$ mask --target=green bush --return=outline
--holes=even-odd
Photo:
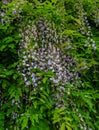
[[[99,33],[98,29],[99,25],[99,4],[98,0],[92,1],[94,0],[65,0],[61,1],[57,0],[44,0],[43,2],[39,2],[39,0],[19,0],[21,1],[15,0],[4,5],[3,0],[0,4],[1,9],[0,10],[1,14],[0,19],[1,20],[0,27],[0,101],[0,130],[51,130],[49,129],[58,130],[95,130],[99,128],[98,113],[98,101],[99,93],[98,95],[99,77],[99,36],[98,38]],[[62,78],[57,76],[56,72],[59,73],[56,69],[56,65],[62,66],[63,72]],[[52,60],[55,65],[53,69],[49,68],[48,64],[51,64],[48,59],[51,53],[53,57]],[[57,62],[60,56],[66,58],[62,58],[59,64]],[[65,80],[64,75],[65,69],[66,69],[67,76]],[[41,59],[40,58],[40,54],[44,54]],[[44,48],[46,53],[42,52]],[[43,62],[39,61],[43,59]],[[59,55],[58,59],[56,57]],[[43,65],[38,64],[43,63]],[[41,66],[43,66],[43,70]]]

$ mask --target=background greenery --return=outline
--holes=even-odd
[[[5,16],[0,16],[1,21],[0,24],[0,130],[45,130],[51,130],[49,129],[58,130],[81,130],[79,129],[88,130],[99,130],[99,116],[98,112],[99,108],[98,103],[99,92],[98,88],[99,84],[99,33],[99,4],[98,0],[62,0],[64,1],[56,0],[44,0],[42,3],[37,0],[28,0],[20,1],[24,3],[18,5],[19,0],[15,0],[8,4],[4,4],[1,0],[0,5],[0,11],[5,12]],[[36,93],[32,90],[30,85],[27,89],[25,86],[22,78],[22,74],[17,70],[17,66],[20,65],[19,55],[18,57],[19,43],[21,38],[19,35],[19,27],[26,25],[27,21],[32,21],[36,22],[41,17],[47,19],[50,23],[54,22],[56,27],[58,31],[62,30],[61,23],[64,23],[65,26],[62,32],[62,35],[67,34],[70,38],[73,44],[72,45],[73,49],[68,51],[63,50],[70,55],[75,59],[76,63],[76,67],[74,71],[77,71],[79,74],[80,80],[77,87],[75,83],[66,85],[67,88],[75,88],[77,89],[72,89],[69,96],[66,91],[65,96],[65,102],[66,108],[61,108],[55,109],[53,98],[51,96],[50,84],[49,77],[53,77],[53,72],[45,73],[39,72],[39,74],[43,75],[42,83],[38,86],[38,90],[43,87],[43,91],[37,91]],[[83,24],[80,15],[83,15],[83,18],[89,21],[84,20],[85,25],[83,32],[78,30],[82,28]],[[87,36],[88,30],[88,23],[91,27],[90,33],[92,36]],[[84,46],[86,40],[90,46]],[[95,47],[91,46],[93,44],[92,39],[95,43]],[[24,95],[27,95],[27,102]],[[11,13],[14,9],[15,14]],[[65,47],[59,46],[63,49]]]

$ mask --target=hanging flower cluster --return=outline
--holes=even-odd
[[[20,30],[20,34],[22,38],[21,42],[20,40],[20,45],[19,56],[22,64],[22,68],[20,70],[20,65],[18,69],[22,72],[22,73],[25,85],[26,86],[32,85],[32,87],[35,91],[38,85],[41,84],[42,80],[42,76],[37,77],[35,72],[33,72],[33,69],[38,69],[39,67],[41,71],[44,72],[50,71],[54,73],[55,75],[56,76],[52,77],[49,79],[52,83],[52,94],[55,101],[58,100],[64,100],[59,97],[63,96],[66,88],[65,89],[66,84],[71,83],[71,84],[74,83],[75,80],[78,80],[78,75],[77,73],[72,71],[71,68],[75,67],[75,63],[74,59],[70,56],[68,55],[57,46],[58,45],[62,44],[64,41],[65,40],[69,40],[67,37],[59,38],[58,37],[57,31],[55,29],[51,29],[50,25],[44,19],[40,18],[40,19],[35,25],[33,24],[31,25],[29,24],[21,29]],[[60,107],[65,105],[62,103],[60,104],[56,103],[56,107]],[[55,91],[58,91],[57,92],[56,97],[55,95]],[[53,85],[57,86],[55,90],[55,86],[54,88]],[[68,95],[70,92],[69,91],[68,89]],[[58,86],[59,84],[60,86],[59,88]]]
[[[96,25],[96,27],[99,27],[99,3],[97,2],[92,3],[94,4],[93,8],[91,9],[90,14],[92,18]]]
[[[2,24],[6,24],[5,23],[13,21],[13,19],[14,18],[15,20],[15,16],[18,20],[19,21],[20,20],[21,22],[22,16],[20,15],[22,11],[22,7],[23,8],[26,3],[27,5],[27,1],[26,0],[22,0],[12,1],[13,2],[6,0],[2,1],[2,2],[4,5],[4,9],[2,9],[0,10],[1,16],[0,14],[1,18],[0,20]],[[11,7],[12,6],[15,8],[10,8],[10,10],[6,8],[7,6],[5,5],[9,5],[9,3]],[[11,13],[10,15],[14,16],[13,17],[13,18],[11,16],[11,18],[6,17],[7,13],[8,14]]]
[[[92,47],[95,51],[96,50],[96,46],[95,42],[92,37],[93,35],[91,29],[91,27],[88,21],[86,12],[85,11],[83,7],[82,3],[76,3],[75,5],[75,9],[77,13],[79,20],[80,18],[81,24],[81,29],[80,27],[79,32],[83,35],[87,37],[87,41],[86,39],[85,44],[84,46],[88,48],[88,49]]]

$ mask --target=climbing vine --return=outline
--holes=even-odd
[[[98,30],[99,26],[99,4],[98,0],[92,1],[94,0],[61,0],[63,1],[57,0],[19,0],[9,1],[5,0],[0,2],[0,70],[0,130],[51,130],[49,129],[58,130],[95,130],[99,128],[98,115],[98,101],[99,93],[98,95],[99,75],[99,40],[98,36],[99,32]]]

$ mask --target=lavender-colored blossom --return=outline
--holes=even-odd
[[[28,81],[24,83],[26,84],[24,85],[29,86],[31,84],[30,81]]]

